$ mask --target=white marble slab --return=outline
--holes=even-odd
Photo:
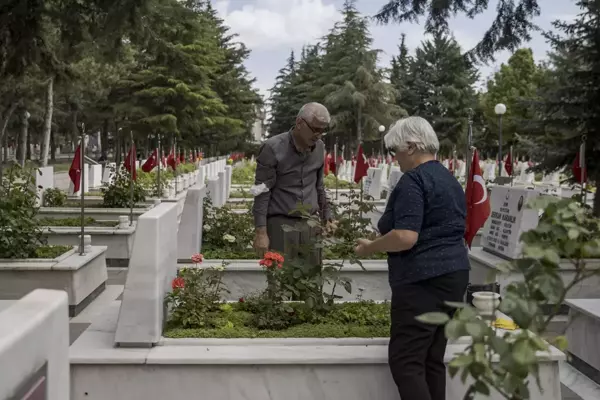
[[[122,301],[115,337],[115,343],[128,346],[151,346],[159,341],[163,325],[164,297],[171,288],[171,281],[176,275],[177,251],[177,203],[162,203],[141,216],[139,220]]]
[[[188,189],[177,235],[178,260],[189,260],[195,254],[200,252],[202,241],[203,213],[203,205],[206,194],[206,186],[203,184],[198,184]]]
[[[64,400],[70,398],[70,381],[68,352],[69,344],[69,330],[67,296],[64,291],[37,289],[27,295],[0,313],[0,372],[0,398],[4,399],[11,398],[17,389],[46,364],[46,400]]]

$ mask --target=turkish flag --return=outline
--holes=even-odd
[[[574,176],[577,183],[584,184],[582,183],[587,182],[587,169],[585,165],[585,162],[581,163],[581,152],[580,150],[577,154],[572,166],[572,172]]]
[[[449,165],[448,170],[449,168],[450,172],[454,172],[454,161],[453,159],[449,159]]]
[[[331,156],[329,162],[329,169],[333,174],[337,176],[337,165],[338,165],[335,157],[333,156]],[[338,159],[339,161],[339,156]]]
[[[484,181],[479,163],[478,151],[474,149],[473,159],[466,189],[466,198],[467,208],[465,240],[470,249],[473,240],[479,230],[485,223],[491,212],[491,207],[486,186]]]
[[[177,166],[177,160],[175,156],[173,151],[171,151],[171,152],[167,158],[167,165],[171,167],[174,170],[176,170]]]
[[[354,183],[359,183],[363,177],[367,176],[367,173],[369,168],[369,164],[363,152],[362,144],[360,144],[358,148],[356,159],[356,164],[354,178]]]
[[[135,180],[137,179],[136,157],[136,152],[135,145],[133,144],[128,153],[126,158],[124,162],[124,166],[127,171],[131,174],[132,174],[132,179]]]
[[[81,145],[78,145],[75,151],[75,154],[68,172],[69,177],[73,184],[74,188],[74,193],[80,192],[81,184]]]
[[[147,173],[151,172],[158,164],[158,158],[157,149],[155,149],[151,155],[142,166],[142,170]]]
[[[505,166],[504,166],[509,176],[512,176],[513,172],[513,164],[511,154],[509,153],[506,158],[505,162]]]
[[[324,164],[324,175],[329,175],[331,164],[330,166],[332,157],[331,154],[327,153]]]

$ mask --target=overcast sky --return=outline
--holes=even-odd
[[[272,87],[278,70],[283,67],[291,50],[300,51],[303,45],[313,43],[327,32],[340,17],[339,11],[344,0],[213,0],[215,7],[225,21],[240,38],[253,52],[246,64],[253,76],[257,78],[256,85],[263,95],[268,95],[268,89]],[[373,47],[382,50],[379,62],[381,66],[388,66],[391,57],[396,54],[400,36],[405,32],[409,49],[414,50],[424,38],[422,29],[419,25],[411,24],[381,26],[373,24],[370,29],[374,41]],[[484,13],[472,20],[463,16],[453,19],[450,25],[456,39],[465,50],[474,46],[489,26],[495,15],[497,0],[490,0],[491,7]],[[552,21],[558,19],[572,19],[579,11],[572,0],[538,0],[542,10],[541,16],[534,21],[543,29],[550,29]],[[386,0],[357,0],[357,8],[365,15],[372,16],[384,4]],[[549,47],[538,33],[534,33],[533,40],[526,45],[532,48],[537,61],[543,59]],[[496,63],[480,67],[481,77],[485,79],[498,69],[499,65],[507,60],[510,54],[498,53]]]

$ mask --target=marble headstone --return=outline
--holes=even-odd
[[[482,243],[483,249],[499,256],[509,259],[515,259],[520,257],[522,247],[522,243],[518,240],[523,232],[536,228],[539,220],[538,210],[534,209],[530,209],[526,207],[527,201],[540,195],[538,191],[520,188],[501,186],[494,186],[491,192],[491,214],[484,226],[484,233],[482,239]]]

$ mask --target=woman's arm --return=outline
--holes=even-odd
[[[398,192],[395,198],[394,211],[393,229],[386,234],[372,241],[363,239],[359,240],[356,251],[359,256],[365,256],[373,253],[382,252],[397,252],[409,250],[415,245],[418,240],[423,220],[424,210],[424,195],[422,187],[417,181],[415,177],[410,174],[406,174],[397,187]]]
[[[415,245],[418,239],[419,235],[416,231],[406,230],[394,229],[385,235],[380,236],[371,242],[367,247],[369,253],[388,252],[397,252],[409,250]]]

